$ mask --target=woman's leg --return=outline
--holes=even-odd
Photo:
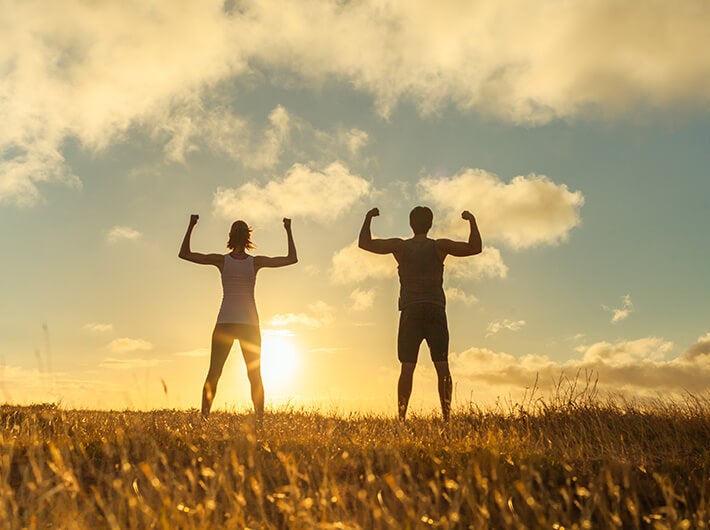
[[[212,335],[210,366],[203,388],[201,415],[206,418],[209,414],[215,395],[218,381],[220,377],[225,363],[232,346],[234,338],[223,325],[217,324]]]
[[[245,326],[245,332],[241,335],[239,340],[244,359],[246,364],[248,377],[251,388],[251,396],[258,421],[262,419],[264,411],[264,390],[262,381],[260,364],[261,350],[261,338],[258,326]]]

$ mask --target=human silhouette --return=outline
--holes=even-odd
[[[198,215],[192,214],[179,253],[179,257],[197,264],[212,265],[218,268],[221,274],[223,290],[223,298],[211,340],[211,353],[209,370],[203,387],[201,411],[203,418],[208,417],[214,398],[218,382],[228,355],[235,340],[239,342],[246,365],[257,422],[261,422],[264,410],[264,392],[261,374],[260,360],[261,354],[261,338],[258,315],[254,295],[254,290],[257,272],[262,268],[273,268],[286,266],[297,263],[297,255],[291,228],[291,219],[284,218],[283,223],[287,236],[288,251],[286,256],[277,257],[253,256],[246,252],[255,248],[251,239],[252,229],[242,220],[237,220],[231,226],[227,246],[231,251],[227,254],[203,254],[190,251],[190,241],[192,232],[199,219]]]
[[[470,231],[468,241],[455,241],[448,239],[432,239],[427,236],[433,221],[433,212],[427,207],[417,206],[410,212],[409,219],[414,236],[408,239],[395,238],[383,239],[371,238],[371,220],[380,214],[377,207],[367,212],[359,236],[359,248],[378,254],[392,254],[398,263],[400,290],[398,305],[400,312],[397,346],[401,370],[398,382],[398,412],[400,420],[405,419],[412,388],[413,377],[421,342],[426,339],[437,374],[438,388],[443,418],[449,420],[452,391],[452,381],[448,361],[449,332],[445,310],[445,296],[443,288],[443,278],[444,260],[448,255],[460,257],[476,255],[482,251],[482,242],[475,218],[469,211],[462,212],[461,217],[469,223]]]

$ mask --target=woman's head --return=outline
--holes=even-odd
[[[227,245],[228,249],[241,249],[250,250],[254,248],[254,244],[251,240],[252,229],[242,220],[237,220],[232,225],[229,233],[229,237]]]

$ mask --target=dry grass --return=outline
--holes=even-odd
[[[331,416],[300,410],[268,412],[261,430],[256,434],[250,415],[217,412],[205,423],[195,411],[109,412],[63,410],[52,405],[0,406],[0,520],[9,528],[600,528],[707,528],[710,460],[710,401],[691,397],[681,404],[660,402],[645,406],[600,400],[587,391],[578,395],[572,387],[547,403],[537,399],[496,412],[472,409],[455,414],[448,426],[435,418],[414,417],[405,424],[381,416]]]

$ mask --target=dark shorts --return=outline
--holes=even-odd
[[[398,357],[401,362],[416,363],[421,343],[425,339],[429,347],[432,361],[437,362],[448,361],[448,355],[449,335],[445,308],[435,304],[425,303],[415,303],[401,310],[398,334]]]

